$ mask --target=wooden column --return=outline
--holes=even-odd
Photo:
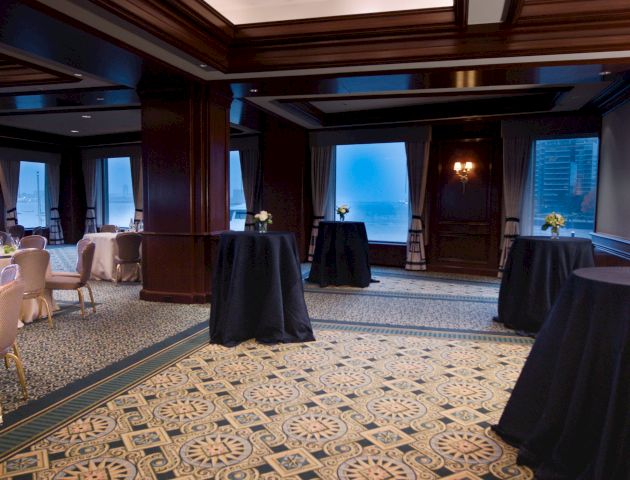
[[[210,232],[228,229],[228,186],[229,110],[231,95],[221,88],[208,85],[192,84],[174,89],[145,89],[141,91],[142,109],[142,139],[144,188],[143,285],[139,298],[146,300],[185,303],[204,303],[209,301],[211,292],[211,243]]]

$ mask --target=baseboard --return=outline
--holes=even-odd
[[[140,299],[148,301],[171,303],[192,304],[202,304],[209,303],[211,299],[211,295],[208,293],[195,293],[181,292],[157,291],[142,289],[140,292]]]

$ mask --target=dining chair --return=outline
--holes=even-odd
[[[8,227],[9,234],[13,237],[20,239],[24,236],[25,230],[24,226],[22,225],[14,225]]]
[[[31,236],[26,236],[21,239],[19,244],[18,249],[21,250],[29,248],[33,248],[42,250],[46,248],[48,240],[44,236],[38,235],[29,235]]]
[[[9,264],[3,268],[0,272],[0,286],[5,285],[14,280],[18,278],[19,272],[19,265]]]
[[[119,228],[115,225],[110,224],[106,224],[101,226],[100,231],[102,233],[117,233],[118,229]]]
[[[141,254],[140,249],[142,241],[142,235],[134,232],[127,232],[123,233],[119,233],[116,237],[117,249],[117,255],[113,258],[116,265],[116,282],[120,282],[121,270],[121,265],[135,264],[139,271],[140,279],[142,274],[141,259]]]
[[[24,292],[24,283],[20,280],[14,280],[4,285],[0,286],[0,355],[4,360],[6,369],[9,369],[9,361],[12,360],[15,364],[20,384],[23,392],[24,400],[28,399],[28,394],[23,364],[16,341],[20,309]]]
[[[2,231],[0,231],[0,241],[2,245],[7,244],[9,240],[10,242],[11,237],[10,233]]]
[[[46,287],[46,273],[50,259],[49,251],[36,249],[26,249],[16,251],[11,260],[11,264],[18,264],[21,277],[24,284],[24,291],[23,300],[35,299],[39,300],[39,307],[38,318],[41,317],[41,307],[42,303],[45,305],[47,313],[49,326],[52,328],[53,324],[50,306],[44,295],[44,291]]]
[[[81,288],[86,287],[89,294],[93,312],[96,313],[95,303],[92,290],[88,282],[90,278],[95,249],[95,244],[87,239],[83,239],[77,245],[77,249],[79,260],[77,262],[77,267],[78,273],[70,272],[54,272],[46,279],[46,288],[53,290],[75,290],[78,295],[82,318],[85,318],[84,300]]]

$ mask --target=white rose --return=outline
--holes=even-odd
[[[264,222],[268,220],[268,212],[263,210],[257,216],[257,217],[259,221]]]

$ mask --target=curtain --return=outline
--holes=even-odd
[[[498,276],[501,276],[507,260],[511,246],[514,240],[520,233],[520,217],[523,206],[532,148],[532,137],[528,135],[503,137],[503,189],[505,222],[503,230],[502,249],[500,259]]]
[[[336,145],[327,145],[325,146],[311,146],[311,179],[313,210],[313,222],[310,240],[308,256],[308,262],[312,261],[318,234],[318,229],[320,221],[324,219],[330,191],[331,181],[331,173],[334,169],[336,150]]]
[[[64,239],[63,230],[60,221],[59,209],[60,177],[60,166],[59,162],[50,162],[46,165],[48,177],[49,197],[50,208],[49,231],[49,244],[53,245],[64,244]]]
[[[20,161],[5,159],[0,159],[0,185],[3,194],[5,213],[5,227],[8,231],[9,227],[17,224],[17,212],[16,207],[18,195],[18,191],[20,171]]]
[[[259,207],[261,195],[262,179],[262,170],[259,152],[257,148],[239,150],[242,180],[247,213],[245,225],[245,230],[254,230],[255,226],[255,221],[254,216]]]
[[[83,169],[86,199],[85,233],[93,233],[97,232],[96,212],[97,188],[97,175],[101,160],[97,158],[92,158],[88,157],[83,159]]]
[[[143,222],[143,189],[142,166],[142,159],[141,155],[135,154],[130,156],[131,170],[133,195],[135,207],[134,223],[137,227],[140,222]]]
[[[409,199],[411,207],[411,217],[407,241],[405,270],[426,270],[425,241],[423,216],[429,159],[429,152],[430,140],[424,141],[409,141],[405,142],[409,188]]]

